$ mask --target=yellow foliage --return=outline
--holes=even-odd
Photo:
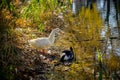
[[[119,56],[114,56],[116,55],[111,54],[109,60],[108,58],[108,62],[106,63],[108,63],[108,67],[112,70],[114,71],[115,70],[119,70],[120,68],[119,69],[120,65],[120,60]]]
[[[27,20],[20,18],[18,19],[17,19],[15,23],[16,23],[17,26],[22,27],[27,27],[31,25],[31,22]]]

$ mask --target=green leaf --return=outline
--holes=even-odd
[[[9,6],[11,11],[15,10],[13,4],[11,2]]]
[[[38,30],[41,32],[42,32],[44,27],[43,24],[41,24],[38,26]]]
[[[10,65],[9,68],[11,70],[13,70],[13,65]]]

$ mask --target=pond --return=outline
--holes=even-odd
[[[106,49],[107,53],[111,53],[108,51],[113,51],[119,55],[120,57],[120,45],[117,44],[120,44],[120,0],[73,0],[72,6],[72,10],[74,14],[76,14],[80,11],[82,7],[86,7],[84,8],[90,7],[91,11],[92,9],[92,4],[95,4],[93,3],[97,4],[97,8],[99,12],[99,15],[100,13],[102,20],[103,18],[104,24],[104,29],[101,34],[103,36],[101,37],[108,38],[107,44],[108,42],[108,48]],[[109,36],[107,36],[109,37],[105,36],[105,33],[108,31],[109,31]]]

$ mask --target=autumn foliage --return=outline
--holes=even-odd
[[[72,2],[71,0],[66,0],[66,3],[64,0],[64,5],[62,6],[56,1],[58,0],[28,0],[30,1],[22,0],[2,0],[0,4],[0,35],[1,33],[0,40],[0,45],[1,43],[0,50],[0,80],[4,79],[5,80],[15,80],[19,79],[26,80],[31,79],[35,80],[40,79],[45,79],[62,80],[60,79],[69,80],[91,80],[95,79],[98,80],[98,79],[100,75],[99,73],[101,69],[99,60],[98,59],[97,50],[98,50],[102,53],[100,58],[104,67],[103,69],[103,73],[101,74],[103,79],[110,79],[110,75],[114,72],[120,70],[120,58],[113,53],[111,52],[108,56],[104,50],[104,49],[107,45],[101,35],[102,30],[104,30],[104,25],[103,21],[100,16],[99,12],[96,7],[96,4],[93,4],[93,9],[87,8],[82,7],[77,15],[73,15],[72,11],[70,6]],[[53,60],[51,61],[43,60],[38,50],[35,49],[30,47],[27,41],[31,39],[44,36],[48,36],[52,29],[56,28],[57,27],[64,31],[64,34],[57,38],[57,40],[54,45],[49,49],[51,49],[53,54],[52,56]],[[70,47],[71,46],[72,46],[75,53],[75,59],[73,63],[71,65],[67,66],[62,65],[58,66],[56,66],[53,71],[53,69],[51,69],[55,63],[59,61],[62,50],[67,49]],[[59,14],[63,13],[61,18]],[[106,33],[107,36],[110,33]],[[45,76],[41,76],[41,74],[43,75]],[[48,57],[51,55],[47,56]]]

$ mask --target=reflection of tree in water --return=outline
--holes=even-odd
[[[93,8],[93,4],[97,2],[100,2],[98,4],[104,3],[103,4],[102,12],[100,9],[99,13],[100,11],[101,15],[105,15],[105,17],[103,18],[107,24],[108,26],[109,28],[109,26],[114,27],[112,30],[110,30],[111,35],[112,33],[119,34],[120,37],[120,23],[119,19],[120,15],[119,16],[120,12],[120,0],[106,0],[102,1],[98,0],[76,0],[78,1],[74,0],[73,0],[76,4],[76,8],[80,8],[75,10],[77,11],[76,12],[77,14],[79,9],[83,7],[92,9]],[[117,29],[117,32],[116,32],[113,30],[114,28]],[[113,37],[111,38],[119,38],[112,35]],[[113,26],[110,25],[111,23],[112,25]]]
[[[114,10],[115,15],[115,19],[117,26],[114,27],[118,27],[118,31],[120,36],[120,26],[119,28],[120,24],[119,19],[120,10],[120,6],[119,3],[120,5],[120,0],[104,0],[103,3],[103,9],[107,11],[105,11],[106,13],[107,14],[103,13],[101,13],[106,15],[105,20],[108,24],[110,24],[108,23],[112,20],[109,20],[111,15],[113,15],[114,17],[114,14],[111,14],[112,8],[113,6],[115,10],[115,12]],[[93,7],[93,4],[98,1],[100,0],[73,0],[73,4],[75,8],[72,10],[76,12],[73,13],[77,14],[82,7],[90,8],[92,11]],[[100,3],[102,2],[98,3],[98,4],[102,4]]]

